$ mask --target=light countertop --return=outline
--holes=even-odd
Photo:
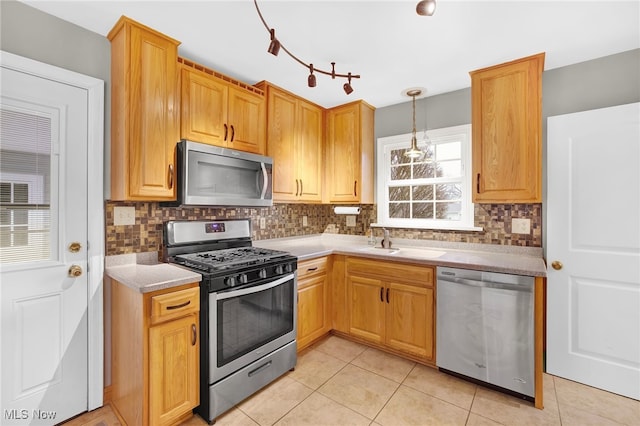
[[[536,248],[466,243],[456,243],[426,240],[395,239],[391,238],[393,248],[400,250],[392,254],[383,249],[376,249],[369,245],[367,237],[332,234],[321,234],[309,236],[253,241],[254,246],[286,251],[297,257],[301,261],[332,254],[353,255],[364,257],[437,266],[443,266],[531,276],[546,277],[546,264],[543,258],[542,248]],[[380,246],[380,238],[376,238],[376,246]]]
[[[157,252],[150,252],[146,253],[129,254],[112,256],[107,256],[105,260],[105,272],[107,276],[141,293],[145,293],[195,282],[199,282],[203,279],[201,275],[192,271],[173,264],[163,263],[159,263]]]

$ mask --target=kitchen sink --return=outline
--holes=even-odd
[[[364,247],[358,251],[365,252],[382,254],[386,255],[419,259],[430,259],[437,258],[445,254],[445,251],[423,248],[404,247],[394,248],[372,247]]]

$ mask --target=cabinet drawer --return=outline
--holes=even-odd
[[[402,263],[376,261],[368,259],[349,257],[347,260],[347,274],[356,273],[361,274],[370,275],[392,281],[408,282],[414,285],[418,285],[433,286],[434,281],[433,272],[433,268],[428,266],[421,266]]]
[[[198,312],[200,303],[199,294],[200,290],[199,286],[151,297],[151,324],[155,324],[161,322],[171,319],[180,317],[194,312]]]
[[[322,273],[326,273],[327,269],[328,257],[327,256],[318,258],[304,261],[298,264],[298,279],[304,278],[306,276],[314,274]]]

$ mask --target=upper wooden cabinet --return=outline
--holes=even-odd
[[[374,186],[373,182],[374,140],[374,108],[363,101],[356,101],[327,110],[327,126],[325,174],[327,185],[325,198],[328,203],[355,203],[368,204],[373,203]]]
[[[233,80],[214,71],[181,58],[181,116],[180,137],[184,139],[265,155],[265,98],[262,90]]]
[[[542,201],[542,151],[541,132],[542,114],[541,110],[542,84],[542,74],[544,66],[544,53],[471,72],[473,176],[474,181],[473,202],[482,203],[538,203]]]
[[[275,202],[322,202],[323,160],[323,123],[324,112],[323,108],[267,82],[261,82],[257,86],[265,90],[267,99],[267,154],[274,160],[273,181],[273,197]]]
[[[107,37],[111,42],[111,103],[111,200],[172,200],[176,199],[175,184],[175,147],[179,139],[179,130],[177,53],[179,42],[123,16],[118,21]]]

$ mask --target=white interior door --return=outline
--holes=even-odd
[[[589,385],[640,400],[640,103],[631,104],[548,118],[548,147],[547,260],[549,264],[547,293],[547,372]]]
[[[0,130],[0,174],[1,204],[0,208],[1,328],[1,424],[55,424],[88,409],[88,262],[87,191],[88,99],[87,90],[3,67],[1,73]]]

